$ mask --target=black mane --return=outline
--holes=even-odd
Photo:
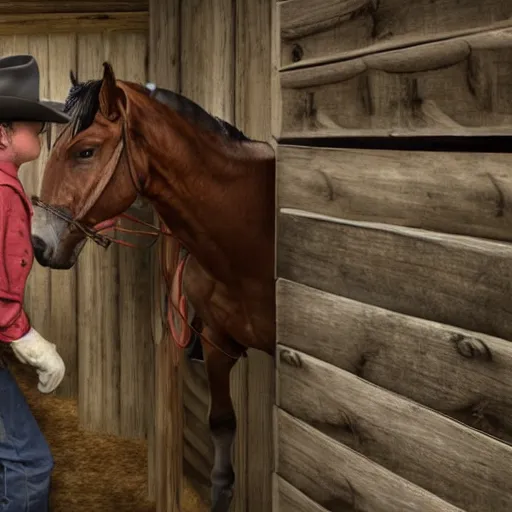
[[[102,82],[101,80],[91,80],[71,86],[72,87],[65,102],[64,112],[71,116],[73,127],[73,137],[82,131],[90,127],[99,108],[99,94]]]
[[[194,124],[206,130],[223,135],[233,141],[246,141],[250,140],[244,133],[231,124],[224,120],[208,113],[199,105],[184,96],[165,89],[158,89],[149,92],[156,100],[168,106]],[[99,108],[99,94],[102,82],[101,80],[90,80],[72,86],[65,102],[64,112],[70,115],[73,123],[73,137],[82,131],[90,127]]]

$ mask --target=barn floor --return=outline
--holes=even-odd
[[[145,441],[121,439],[117,437],[87,432],[79,431],[76,400],[58,398],[41,394],[37,391],[34,373],[22,364],[10,364],[10,367],[26,397],[52,450],[55,462],[52,484],[52,512],[151,512],[155,511],[155,504],[147,500],[147,448]],[[208,510],[191,488],[186,487],[184,494],[184,505],[183,512],[202,512]]]

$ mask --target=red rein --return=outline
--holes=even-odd
[[[170,287],[168,298],[168,303],[167,320],[171,333],[172,338],[177,346],[182,349],[186,348],[191,342],[190,331],[194,331],[201,339],[230,358],[237,360],[239,356],[231,354],[222,349],[188,323],[186,308],[186,297],[181,294],[183,274],[187,257],[185,257],[178,265],[176,270],[178,281],[179,290],[178,295],[178,306],[174,303],[172,295],[172,280],[170,276],[166,276]],[[159,235],[173,236],[171,232],[148,223],[128,214],[124,213],[118,216],[100,223],[93,227],[97,233],[110,230],[131,233],[135,235],[152,236],[156,239],[145,249],[151,247],[157,240]],[[132,230],[120,227],[119,223],[122,218],[129,220],[133,222],[153,229],[155,232]],[[184,323],[184,327],[180,333],[176,332],[172,316],[172,310],[175,310],[179,315]],[[101,234],[106,238],[113,243],[132,248],[139,248],[140,246]],[[164,256],[162,257],[162,265],[165,270]]]
[[[128,214],[124,213],[118,216],[100,223],[93,227],[97,233],[100,233],[111,242],[120,245],[132,248],[140,248],[137,245],[121,240],[107,236],[101,232],[111,230],[122,232],[131,233],[135,235],[158,237],[159,234],[172,235],[153,225]],[[154,232],[127,229],[119,226],[119,221],[123,218],[131,221],[151,228],[155,230]]]

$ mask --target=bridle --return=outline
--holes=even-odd
[[[74,217],[58,208],[44,202],[36,194],[31,197],[32,204],[41,208],[64,221],[69,225],[80,231],[88,238],[105,249],[113,243],[133,248],[139,248],[140,246],[102,234],[103,231],[111,230],[130,233],[137,235],[154,237],[153,242],[141,248],[147,249],[155,244],[160,234],[170,236],[170,233],[154,225],[139,219],[134,216],[124,213],[101,223],[93,227],[86,225],[82,220],[96,204],[110,182],[116,171],[123,155],[126,157],[131,179],[137,194],[142,194],[142,189],[128,154],[128,146],[126,142],[126,120],[124,117],[122,127],[122,134],[116,147],[105,167],[91,194],[85,197],[78,209],[78,213]],[[128,229],[119,226],[119,221],[123,218],[153,229],[154,232]],[[54,144],[72,128],[71,122],[58,136]]]

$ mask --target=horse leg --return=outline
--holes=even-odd
[[[233,486],[235,478],[231,456],[231,449],[236,433],[236,417],[230,394],[230,372],[237,360],[230,357],[205,342],[203,348],[205,355],[205,361],[210,390],[209,425],[214,446],[214,462],[211,477],[212,488],[211,493],[212,504],[211,512],[228,512],[233,496]],[[212,339],[213,335],[210,329],[205,328],[204,333],[207,338]]]

